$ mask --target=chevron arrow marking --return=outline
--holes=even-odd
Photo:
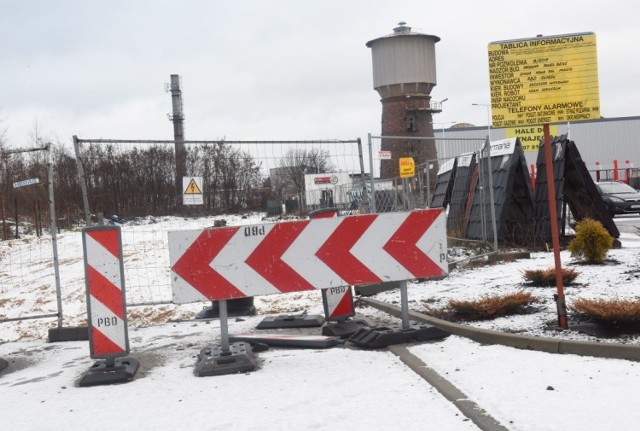
[[[282,256],[305,228],[309,222],[304,220],[303,222],[295,222],[279,223],[274,226],[260,243],[252,254],[247,258],[246,263],[283,293],[316,289],[310,283],[290,267],[286,262],[282,260]]]
[[[382,280],[351,253],[351,249],[356,242],[360,239],[377,217],[375,214],[350,217],[345,217],[325,243],[315,254],[340,277],[350,285],[372,283],[380,283]]]
[[[439,276],[443,276],[447,273],[437,264],[422,250],[416,245],[424,236],[439,215],[439,213],[434,211],[415,211],[410,213],[406,219],[382,248],[392,256],[416,278]]]
[[[172,267],[173,272],[180,275],[186,282],[207,298],[212,299],[216,298],[225,299],[239,298],[245,296],[243,292],[229,282],[209,265],[220,252],[239,229],[239,227],[231,227],[229,228],[207,229],[202,232]]]

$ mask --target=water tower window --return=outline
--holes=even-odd
[[[415,111],[408,111],[406,117],[406,127],[407,131],[413,131],[413,132],[417,131],[416,115]]]

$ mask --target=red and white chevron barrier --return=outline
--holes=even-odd
[[[85,276],[87,300],[87,307],[89,326],[91,359],[125,356],[129,353],[129,346],[127,326],[126,308],[120,227],[116,226],[97,226],[83,229],[83,241],[85,264]]]
[[[174,302],[182,303],[206,300],[220,300],[333,287],[404,280],[416,278],[441,278],[448,274],[445,216],[440,208],[398,213],[370,214],[335,218],[327,218],[245,226],[225,227],[200,230],[168,232]]]

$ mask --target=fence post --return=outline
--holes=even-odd
[[[491,216],[493,235],[493,239],[494,251],[498,252],[497,222],[496,224],[495,204],[494,196],[492,168],[491,155],[491,142],[487,139],[487,152],[488,164],[489,196],[490,202]]]
[[[46,149],[47,153],[48,185],[50,209],[50,225],[52,242],[54,270],[56,291],[56,296],[58,312],[58,328],[62,328],[62,318],[63,314],[62,309],[62,301],[60,281],[59,263],[58,259],[56,217],[54,193],[53,178],[52,143],[48,143]]]
[[[76,164],[78,172],[79,181],[82,193],[84,211],[85,213],[86,227],[91,226],[91,217],[88,200],[86,182],[84,170],[80,158],[79,144],[79,140],[75,134],[73,138],[74,147],[76,159]]]
[[[374,169],[373,160],[372,137],[371,133],[368,133],[369,160],[371,177],[370,180],[371,187],[370,196],[370,207],[369,209],[370,213],[376,213],[375,188]]]
[[[486,223],[485,196],[484,177],[483,156],[483,150],[482,148],[478,150],[478,179],[477,183],[479,184],[481,206],[480,213],[481,222],[482,230],[482,239],[485,243],[487,239],[486,232]]]

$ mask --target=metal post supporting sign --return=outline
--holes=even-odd
[[[80,381],[79,386],[89,386],[130,381],[138,368],[138,361],[131,358],[121,358],[129,354],[129,347],[122,252],[121,234],[119,226],[96,226],[83,229],[83,243],[85,267],[85,275],[88,321],[91,358],[103,360],[95,363]]]
[[[544,147],[545,165],[549,206],[549,218],[550,222],[554,257],[554,263],[557,292],[555,298],[557,306],[558,318],[558,326],[562,329],[568,329],[567,311],[566,306],[563,283],[562,268],[560,255],[559,232],[558,228],[557,211],[555,188],[555,183],[553,171],[553,161],[551,144],[552,142],[549,131],[549,124],[543,125],[544,131]]]
[[[221,337],[221,344],[205,348],[200,351],[194,371],[195,375],[200,377],[231,374],[235,373],[251,371],[258,367],[250,344],[244,341],[229,342],[227,311],[227,300],[219,300],[219,308]]]

